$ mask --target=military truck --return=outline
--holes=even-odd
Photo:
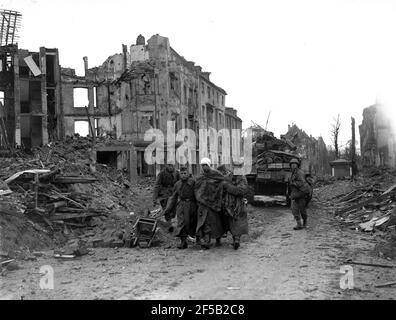
[[[295,153],[296,147],[291,141],[284,139],[277,139],[272,133],[260,128],[253,132],[252,169],[250,174],[246,175],[247,180],[251,190],[248,201],[254,205],[260,202],[290,204],[288,182],[291,172],[289,161],[294,158],[301,162],[300,157]]]

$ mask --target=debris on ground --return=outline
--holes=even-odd
[[[381,255],[392,258],[396,257],[396,181],[396,170],[392,170],[387,168],[371,168],[366,170],[358,178],[351,180],[337,180],[331,184],[323,184],[314,191],[315,200],[322,205],[328,213],[333,214],[335,218],[343,225],[355,230],[372,233],[376,232],[382,234],[382,240],[377,249],[380,256]]]
[[[63,141],[56,141],[42,147],[33,149],[31,154],[21,152],[9,158],[0,158],[0,226],[2,230],[2,250],[6,251],[14,257],[31,255],[32,250],[53,249],[64,247],[70,239],[86,240],[88,246],[96,246],[119,247],[123,245],[123,234],[129,225],[134,224],[139,217],[143,215],[152,197],[152,187],[154,179],[150,177],[138,177],[137,181],[131,183],[127,172],[102,164],[96,164],[96,172],[91,173],[88,150],[92,145],[91,138],[76,135]],[[134,211],[134,215],[128,214]]]

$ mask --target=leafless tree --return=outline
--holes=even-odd
[[[341,126],[340,117],[338,113],[337,118],[332,119],[335,121],[331,124],[331,130],[333,146],[334,146],[336,160],[337,159],[339,158],[339,153],[338,138]]]

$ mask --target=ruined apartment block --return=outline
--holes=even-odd
[[[122,53],[111,56],[99,67],[88,68],[88,58],[84,56],[85,70],[85,77],[77,77],[72,69],[62,69],[62,102],[64,135],[71,135],[75,133],[76,125],[85,122],[86,132],[91,128],[99,136],[109,136],[117,140],[112,143],[97,147],[97,161],[114,165],[119,169],[129,169],[132,176],[154,174],[160,167],[148,166],[144,160],[144,150],[151,142],[144,141],[144,133],[151,128],[160,129],[164,134],[166,144],[167,120],[174,120],[176,133],[181,129],[187,128],[195,131],[197,138],[197,160],[199,152],[198,129],[212,127],[217,130],[225,128],[241,128],[241,120],[234,109],[225,107],[225,91],[210,81],[210,73],[179,55],[170,45],[168,38],[157,35],[152,36],[146,43],[145,38],[139,34],[135,44],[128,49],[126,45],[122,45]],[[211,159],[220,163],[222,159],[221,147],[223,142],[220,137],[218,141],[219,159]],[[199,170],[199,166],[192,164],[193,174]],[[79,101],[86,99],[77,103],[76,94]]]
[[[380,103],[376,103],[376,104],[364,109],[363,112],[363,119],[362,123],[359,127],[360,139],[360,146],[363,166],[387,166],[392,168],[396,168],[396,134],[394,126],[394,119],[388,115],[384,108]]]
[[[30,148],[46,144],[51,140],[61,137],[63,131],[59,121],[62,111],[60,104],[60,71],[58,50],[41,47],[38,52],[31,52],[27,50],[19,49],[17,44],[0,46],[0,121],[2,130],[0,130],[0,149],[6,149],[12,146]]]
[[[88,68],[88,57],[83,57],[85,76],[78,76],[73,69],[60,67],[58,50],[41,47],[38,52],[32,52],[18,48],[17,44],[0,46],[1,69],[0,74],[0,148],[5,149],[16,146],[29,149],[82,131],[84,135],[109,137],[110,143],[96,145],[97,162],[107,164],[128,170],[132,178],[138,175],[154,175],[161,167],[147,165],[144,159],[144,150],[151,142],[144,141],[144,133],[151,128],[160,129],[165,135],[165,155],[166,157],[167,120],[175,120],[175,133],[181,129],[188,128],[196,132],[197,158],[199,160],[199,129],[212,127],[218,131],[222,129],[241,129],[242,123],[235,109],[227,108],[225,104],[226,91],[210,81],[210,72],[203,72],[201,67],[179,55],[170,45],[168,38],[157,35],[152,36],[147,42],[140,34],[135,44],[128,47],[123,44],[121,53],[110,56],[100,67]],[[221,136],[216,141],[219,154],[218,159],[211,159],[216,164],[220,164],[223,160]],[[231,150],[225,150],[231,154],[232,148],[241,147],[230,136]],[[192,173],[197,173],[199,166],[192,164]],[[207,143],[207,154],[214,147]]]

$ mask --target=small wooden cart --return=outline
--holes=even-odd
[[[142,241],[147,243],[147,247],[150,247],[155,236],[158,230],[157,225],[157,219],[147,218],[139,218],[136,222],[134,226],[134,228],[136,231],[136,236],[133,243],[133,246],[139,245],[140,248],[141,246]]]

